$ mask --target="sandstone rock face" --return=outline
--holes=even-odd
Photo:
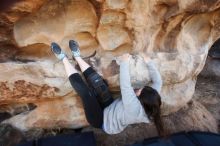
[[[118,78],[119,68],[114,59],[118,56],[124,53],[132,53],[133,57],[130,63],[131,67],[130,71],[132,84],[135,88],[142,87],[147,84],[151,84],[147,68],[140,56],[141,52],[147,54],[156,64],[162,76],[163,82],[163,86],[161,94],[163,105],[162,109],[164,116],[178,110],[191,100],[194,92],[196,81],[196,76],[200,73],[204,66],[208,51],[214,41],[218,39],[219,35],[220,15],[219,7],[220,1],[216,0],[212,1],[201,1],[196,0],[190,1],[170,0],[166,1],[162,0],[130,0],[108,0],[104,1],[100,0],[97,2],[93,0],[60,0],[48,1],[38,0],[36,7],[27,5],[29,15],[16,17],[16,19],[8,19],[13,27],[13,36],[15,40],[11,43],[17,46],[16,52],[13,56],[5,58],[12,58],[13,62],[4,60],[0,65],[0,69],[3,70],[0,74],[3,78],[0,78],[0,95],[1,105],[9,105],[12,103],[37,103],[41,100],[41,104],[27,115],[19,115],[15,117],[16,121],[24,120],[28,126],[24,127],[11,119],[7,121],[21,129],[26,130],[37,125],[46,125],[45,127],[57,126],[70,127],[78,127],[86,125],[85,118],[82,114],[82,104],[74,102],[67,106],[69,115],[77,116],[73,118],[62,118],[58,110],[49,114],[39,116],[41,110],[51,111],[49,107],[54,108],[47,103],[51,100],[55,102],[60,99],[60,108],[66,104],[67,96],[69,101],[75,101],[77,96],[71,87],[65,74],[62,63],[58,62],[50,51],[49,45],[52,41],[59,43],[64,50],[70,55],[68,48],[68,39],[74,39],[78,41],[82,51],[82,55],[86,56],[96,50],[97,55],[89,60],[93,67],[109,81],[110,89],[115,92],[119,91],[119,82]],[[73,123],[76,121],[84,121],[80,125]],[[35,121],[28,121],[32,117],[36,117]],[[47,120],[52,118],[57,115],[57,119],[51,120]],[[80,107],[75,110],[75,105]],[[15,7],[21,3],[15,3]],[[10,15],[4,14],[9,18]],[[9,11],[13,11],[12,7]],[[69,94],[73,94],[70,98]]]
[[[22,113],[13,117],[8,120],[4,121],[5,123],[9,123],[23,130],[27,130],[33,128],[55,128],[53,127],[60,128],[79,128],[83,126],[88,125],[87,121],[85,120],[83,108],[82,110],[81,106],[81,102],[79,99],[79,97],[75,98],[69,97],[63,97],[58,99],[54,100],[47,101],[42,104],[41,102],[37,103],[36,102],[37,107],[36,109],[28,113]]]
[[[91,3],[86,0],[78,1],[71,1],[73,0],[66,1],[62,1],[56,0],[58,1],[51,1],[42,7],[36,14],[17,21],[14,26],[14,35],[17,42],[19,46],[25,46],[37,43],[42,43],[50,45],[51,42],[56,42],[62,44],[67,45],[65,40],[71,38],[77,39],[77,33],[88,33],[92,35],[84,40],[88,40],[92,39],[96,32],[97,22],[97,17],[94,9]]]
[[[24,141],[24,137],[22,133],[18,130],[14,128],[10,125],[3,124],[1,125],[0,126],[0,144],[6,146],[10,146],[19,144],[23,139]]]
[[[208,56],[206,63],[206,64],[203,69],[201,73],[201,75],[205,76],[220,77],[220,39],[216,40],[214,44],[212,46],[209,51]]]
[[[207,76],[220,77],[220,60],[208,58],[207,61],[206,65],[204,67],[203,71],[200,73],[204,76]]]

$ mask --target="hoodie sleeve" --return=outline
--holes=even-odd
[[[152,83],[151,87],[155,89],[155,91],[156,89],[158,93],[160,93],[162,86],[162,81],[161,76],[153,61],[151,61],[147,63],[147,65],[150,77],[152,81]]]
[[[120,86],[122,97],[122,101],[125,106],[132,104],[135,104],[133,103],[137,101],[135,100],[138,100],[132,86],[131,85],[130,75],[129,70],[129,62],[121,62],[120,65]]]

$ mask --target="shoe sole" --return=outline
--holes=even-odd
[[[73,40],[70,40],[69,42],[69,46],[70,50],[74,52],[78,52],[79,50],[79,46],[77,42]]]
[[[61,54],[61,50],[60,46],[55,43],[52,43],[51,46],[51,50],[53,53],[58,55]]]

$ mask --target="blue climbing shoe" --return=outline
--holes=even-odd
[[[69,47],[72,53],[73,57],[80,57],[80,51],[79,46],[77,42],[73,40],[70,40],[69,43]]]
[[[62,61],[66,56],[66,55],[62,50],[58,44],[54,42],[52,42],[51,45],[51,50],[55,55],[58,59]]]

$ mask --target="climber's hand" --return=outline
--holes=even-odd
[[[118,57],[117,58],[117,62],[118,60],[120,65],[121,62],[127,62],[131,59],[131,55],[127,53],[122,55]]]
[[[121,56],[120,57],[121,60],[124,61],[129,61],[131,57],[131,55],[127,53],[125,54],[124,54]]]
[[[146,63],[147,63],[152,59],[146,55],[148,54],[142,53],[141,55]]]

